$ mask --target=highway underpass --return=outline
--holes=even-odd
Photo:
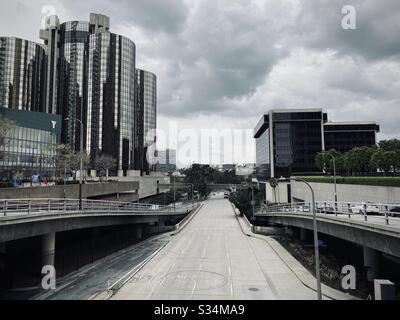
[[[228,300],[247,299],[282,299],[286,300],[295,299],[310,300],[318,298],[313,288],[315,278],[282,247],[271,239],[266,240],[248,234],[240,219],[236,217],[233,207],[228,200],[223,198],[223,193],[219,193],[204,202],[203,206],[185,228],[173,237],[165,247],[124,285],[112,298],[119,300],[150,299],[224,299]],[[333,297],[337,299],[348,299],[352,297],[323,286],[324,298]]]

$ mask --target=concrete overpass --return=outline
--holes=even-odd
[[[349,203],[336,203],[338,209],[336,212],[332,212],[334,204],[316,202],[316,212],[318,231],[325,234],[355,243],[363,247],[364,257],[364,265],[368,268],[369,278],[373,278],[377,275],[379,268],[379,255],[383,253],[391,255],[395,257],[400,257],[400,218],[396,217],[390,217],[388,214],[389,205],[370,205],[371,207],[380,208],[385,208],[386,212],[369,215],[365,210],[362,214],[340,209],[344,207],[349,208]],[[294,227],[300,229],[301,237],[305,237],[304,230],[313,230],[313,217],[308,203],[292,203],[294,204],[276,205],[257,212],[255,215],[256,220],[265,221],[271,224],[285,226],[290,228]],[[330,211],[320,209],[329,207]]]
[[[199,204],[192,202],[175,206],[177,207],[112,201],[82,200],[82,210],[79,210],[79,199],[9,199],[0,201],[0,238],[0,255],[6,255],[8,246],[12,241],[36,237],[40,236],[41,249],[36,256],[41,257],[42,265],[54,265],[56,246],[56,234],[61,232],[102,227],[124,225],[132,225],[132,236],[136,239],[142,239],[145,234],[151,234],[174,230],[176,224],[183,219],[192,210]]]

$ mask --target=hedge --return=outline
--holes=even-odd
[[[381,186],[396,187],[400,187],[400,177],[343,177],[339,176],[341,177],[337,177],[337,183],[340,184],[362,185]],[[334,178],[330,176],[308,176],[306,177],[300,177],[308,182],[321,183],[334,183]]]

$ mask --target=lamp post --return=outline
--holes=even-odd
[[[174,213],[176,210],[176,192],[175,179],[177,178],[175,178],[178,174],[179,176],[179,172],[175,171],[172,174],[173,178],[173,182],[174,196]]]
[[[83,122],[79,119],[74,119],[80,123],[80,166],[79,185],[79,210],[82,210],[82,182],[83,164],[83,159],[82,155],[83,149]],[[72,119],[70,118],[66,118],[65,121],[69,121]]]
[[[315,206],[315,194],[313,189],[310,184],[306,181],[300,178],[295,177],[285,178],[284,179],[283,177],[278,180],[283,182],[288,181],[298,181],[304,183],[310,189],[312,198],[312,203],[313,225],[314,242],[315,254],[315,268],[317,284],[317,294],[318,300],[322,300],[321,284],[320,275],[320,270],[319,247],[317,225]],[[277,183],[276,179],[271,179],[271,183],[270,181],[271,186],[275,185],[276,188]]]
[[[338,202],[337,195],[337,188],[336,171],[336,161],[335,157],[331,154],[329,154],[332,159],[333,163],[334,182],[334,192],[335,208],[337,205],[337,200]]]

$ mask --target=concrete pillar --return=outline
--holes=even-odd
[[[117,172],[118,177],[123,177],[124,175],[124,170],[118,170],[118,174]]]
[[[96,178],[97,176],[97,171],[95,170],[90,170],[90,175],[92,178]]]
[[[42,236],[42,266],[47,265],[49,265],[54,266],[55,252],[55,233],[50,233]]]
[[[293,229],[290,227],[285,227],[285,234],[291,237],[293,237]]]
[[[142,226],[138,225],[134,227],[134,234],[136,239],[141,240],[143,235],[142,234]]]
[[[307,235],[308,233],[306,229],[302,228],[300,228],[300,240],[303,241],[307,241]]]
[[[363,247],[364,265],[367,269],[367,279],[368,281],[372,281],[378,277],[379,275],[380,254],[380,252],[365,246]]]

